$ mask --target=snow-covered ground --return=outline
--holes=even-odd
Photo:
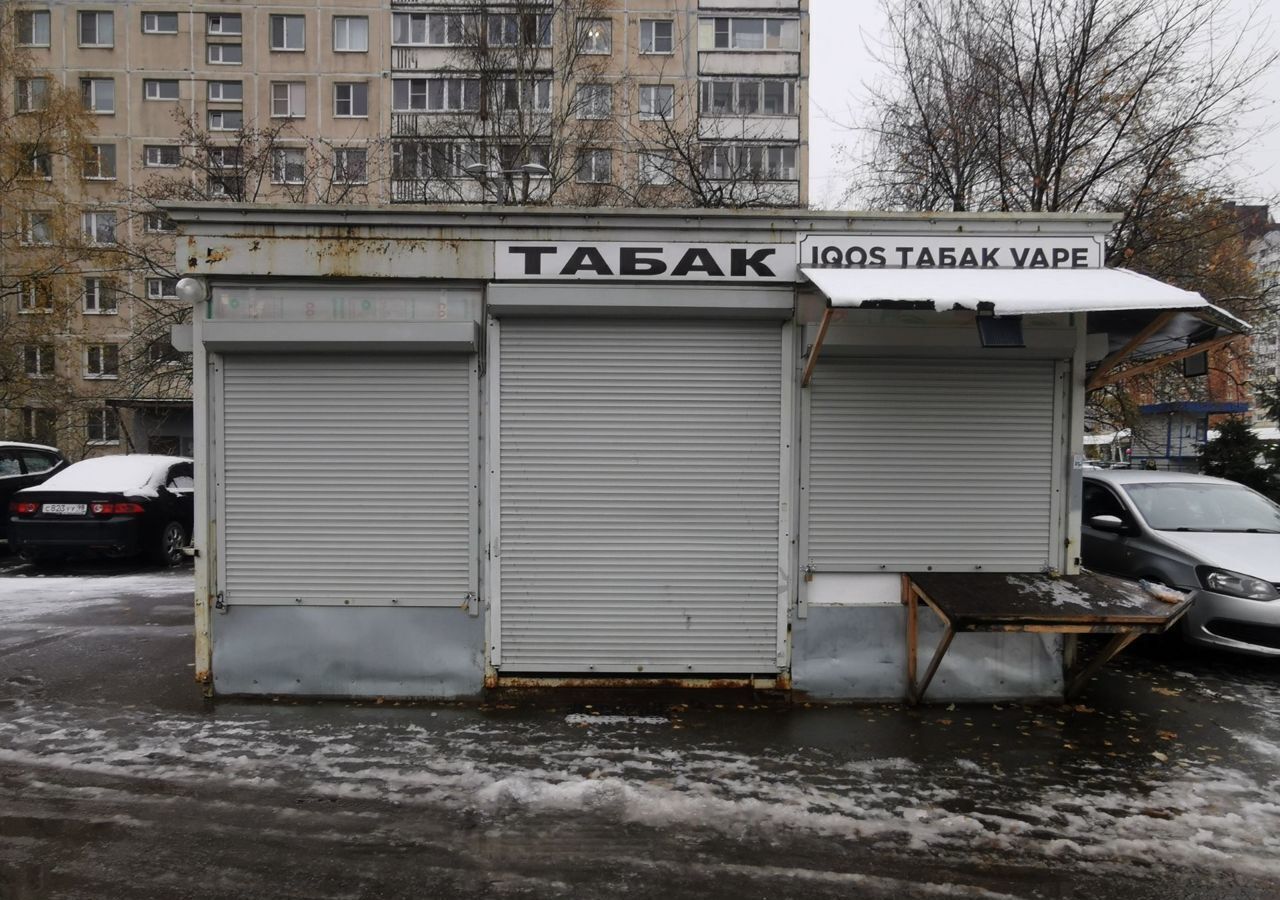
[[[37,662],[4,652],[0,643],[0,806],[47,816],[73,802],[76,817],[130,833],[160,828],[185,797],[205,797],[182,818],[238,816],[209,803],[245,811],[243,829],[296,837],[299,854],[320,853],[353,828],[376,846],[389,846],[435,822],[465,822],[469,834],[539,847],[547,834],[627,835],[626,843],[593,848],[595,863],[576,880],[541,882],[531,896],[584,897],[583,878],[596,896],[633,893],[623,874],[644,869],[657,878],[692,877],[697,884],[753,885],[761,896],[831,896],[1047,897],[1032,887],[1039,878],[1102,886],[1091,895],[1136,898],[1132,884],[1229,884],[1258,896],[1280,880],[1280,697],[1275,669],[1253,666],[1225,678],[1173,667],[1153,677],[1149,661],[1113,674],[1106,685],[1120,700],[1112,707],[1035,707],[818,709],[574,706],[535,710],[415,704],[225,704],[179,713],[141,697],[89,698],[51,694]],[[0,633],[59,630],[85,638],[85,619],[100,616],[112,646],[186,622],[190,582],[169,572],[98,578],[0,578]],[[49,838],[0,830],[0,867],[29,862]],[[458,853],[478,839],[432,833],[429,840]],[[121,625],[110,617],[124,607],[145,608],[136,625]],[[502,864],[530,869],[550,862],[541,860]],[[1003,881],[991,872],[1007,868],[1021,873]],[[1145,702],[1141,716],[1126,707]]]

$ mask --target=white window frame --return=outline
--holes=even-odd
[[[179,13],[175,12],[159,11],[149,12],[145,10],[142,14],[142,30],[144,34],[152,34],[165,35],[178,33]],[[173,28],[168,28],[161,27],[160,20],[161,16],[173,16]]]
[[[115,115],[115,78],[100,78],[88,77],[80,79],[80,83],[83,101],[86,109],[96,115]],[[106,98],[100,95],[107,93],[102,86],[110,84],[110,107],[99,105],[106,102]]]
[[[552,107],[551,96],[551,78],[524,79],[502,78],[491,82],[495,90],[493,108],[498,111],[505,111],[523,109],[530,112],[549,113]]]
[[[471,23],[468,15],[455,12],[393,12],[392,46],[409,46],[438,47],[461,46],[466,44]]]
[[[146,295],[148,300],[162,300],[177,299],[176,288],[177,278],[153,276],[146,279]]]
[[[463,171],[466,166],[482,160],[479,144],[469,141],[396,141],[392,146],[392,177],[399,180],[420,180],[470,177]]]
[[[82,171],[82,177],[87,180],[108,181],[117,180],[117,162],[116,145],[112,143],[91,143],[86,146],[86,154]]]
[[[306,16],[301,14],[273,14],[268,17],[269,45],[270,52],[306,52]],[[279,43],[277,43],[277,22],[280,26]]]
[[[653,121],[669,120],[674,116],[675,100],[674,85],[664,84],[639,85],[639,97],[638,112],[640,120]],[[666,94],[666,103],[661,104],[666,109],[656,109],[660,104],[660,96]]]
[[[212,65],[238,66],[243,64],[243,45],[239,43],[213,43],[207,45],[207,64]],[[239,59],[226,60],[227,52],[233,48]]]
[[[120,365],[119,354],[119,345],[107,343],[87,344],[84,350],[84,372],[83,377],[88,380],[113,380],[118,378]]]
[[[300,119],[305,118],[306,106],[306,83],[299,81],[272,81],[270,85],[270,118]]]
[[[42,279],[25,279],[18,284],[18,310],[19,314],[51,313],[53,305],[53,294],[51,285]]]
[[[585,55],[612,55],[612,19],[591,17],[578,19],[579,52]]]
[[[271,183],[278,185],[300,185],[305,184],[306,176],[306,156],[304,148],[296,147],[278,147],[272,149],[271,168]],[[292,174],[296,168],[296,175]]]
[[[29,144],[21,146],[20,157],[21,170],[19,176],[25,179],[52,180],[52,153],[38,144]]]
[[[612,182],[612,151],[604,148],[593,148],[580,151],[575,166],[575,181],[584,184],[608,184]],[[583,177],[586,168],[588,177]]]
[[[213,36],[243,36],[243,19],[242,14],[226,13],[206,13],[206,34]],[[230,23],[234,19],[234,26]]]
[[[17,33],[17,45],[25,47],[51,47],[51,11],[47,9],[22,9],[15,12],[15,26]],[[43,39],[40,38],[43,30]],[[43,23],[42,29],[39,23]]]
[[[340,147],[334,149],[333,180],[334,184],[355,185],[368,184],[368,158],[367,149],[363,147]],[[355,156],[357,153],[361,161],[359,178],[348,177],[350,165],[343,160],[350,155]]]
[[[239,131],[243,126],[243,111],[239,109],[233,109],[222,110],[208,110],[208,131],[229,132]],[[232,127],[228,127],[225,120],[229,116],[235,117],[239,119],[238,123]]]
[[[114,446],[120,443],[119,421],[115,411],[108,407],[98,407],[87,411],[86,426],[86,443],[91,446]]]
[[[797,86],[794,80],[784,78],[749,76],[736,78],[723,78],[705,79],[700,82],[700,114],[711,117],[756,116],[771,118],[793,117],[797,115]],[[765,111],[766,86],[772,84],[783,85],[784,111],[779,113]],[[729,105],[722,110],[714,105],[717,88],[729,88]],[[750,84],[754,92],[754,109],[745,109],[743,88]]]
[[[44,379],[52,378],[56,373],[56,349],[52,343],[29,343],[22,345],[23,371],[27,378]],[[30,364],[34,358],[34,366]]]
[[[155,234],[169,234],[176,233],[176,224],[164,212],[153,211],[143,214],[144,233]]]
[[[674,183],[674,178],[670,171],[674,166],[674,162],[669,155],[663,153],[650,151],[640,151],[637,157],[637,170],[640,183],[644,186],[666,186]]]
[[[82,313],[88,315],[118,315],[118,295],[115,285],[108,280],[98,277],[85,277],[82,293]]]
[[[45,109],[48,103],[50,78],[38,76],[27,78],[20,78],[15,81],[15,109],[17,113],[31,113]]]
[[[243,81],[237,80],[211,80],[206,83],[206,98],[208,103],[243,104],[243,96],[244,92]],[[225,97],[227,88],[233,85],[239,90],[239,97]]]
[[[409,112],[450,113],[479,111],[480,106],[480,79],[452,77],[438,78],[393,78],[393,112]],[[398,105],[399,84],[405,84],[410,106],[403,107]],[[421,96],[422,106],[414,106],[414,98]],[[433,100],[443,101],[441,105],[433,106]],[[415,90],[415,83],[420,83],[421,89]]]
[[[337,53],[367,53],[369,48],[369,18],[364,16],[334,15],[333,20],[333,51]],[[363,40],[357,40],[364,46],[351,46],[353,36],[352,27],[353,23],[361,23],[363,28],[363,35],[357,29],[354,36]]]
[[[549,13],[531,12],[489,12],[485,18],[485,37],[489,46],[510,48],[522,46],[551,48],[553,38],[553,15]],[[533,25],[537,38],[533,41],[526,41],[526,25],[530,17],[535,17]]]
[[[180,100],[180,83],[178,79],[143,79],[143,96],[145,101],[166,101],[171,102]],[[167,96],[163,94],[162,87],[172,86],[173,96]]]
[[[721,51],[748,52],[795,52],[799,50],[799,38],[800,24],[798,18],[749,16],[715,16],[703,18],[702,22],[710,22],[711,46],[703,49]],[[743,46],[740,41],[740,28],[749,22],[761,22],[760,46]],[[791,30],[794,41],[791,45],[783,45],[784,32]],[[770,34],[776,27],[777,35]]]
[[[144,145],[143,167],[152,168],[174,168],[181,165],[181,148],[176,145]],[[162,151],[173,151],[174,162],[162,162]]]
[[[53,244],[52,214],[45,210],[29,210],[23,212],[23,244],[34,246],[46,246]],[[42,230],[44,234],[37,240],[37,229]]]
[[[116,232],[119,226],[119,220],[117,212],[113,210],[86,210],[82,215],[82,236],[88,244],[95,246],[113,246],[117,243]],[[100,240],[104,230],[109,228],[110,236],[108,240]]]
[[[704,173],[707,178],[715,181],[738,179],[766,182],[793,182],[798,180],[798,166],[799,152],[796,144],[747,144],[725,143],[704,146]],[[760,169],[756,170],[750,156],[758,151]],[[784,167],[788,152],[791,156],[791,165],[789,170]],[[711,154],[712,164],[710,168],[705,165],[706,154]],[[742,158],[742,154],[748,154],[745,162]],[[723,161],[717,163],[717,156]]]
[[[639,22],[640,48],[639,52],[643,55],[672,55],[675,51],[675,24],[672,18],[641,18]],[[661,24],[666,25],[670,30],[665,39],[670,43],[667,49],[657,49],[658,43],[657,26]]]
[[[86,48],[109,48],[114,47],[114,12],[107,10],[79,10],[77,14],[77,36],[78,46]],[[89,20],[93,20],[93,41],[85,41],[85,25]],[[108,33],[104,41],[102,33],[104,22]]]
[[[613,85],[606,83],[595,82],[578,84],[575,100],[575,115],[578,120],[606,120],[612,117],[613,101]]]
[[[335,118],[368,118],[368,82],[334,82],[334,100],[333,113]],[[357,98],[363,107],[363,112],[357,112]],[[345,102],[348,112],[343,112],[342,107]],[[345,98],[341,96],[344,91],[348,94]]]

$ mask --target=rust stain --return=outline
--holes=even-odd
[[[212,680],[211,672],[208,670],[200,670],[195,673],[195,682],[202,684],[209,684]]]
[[[211,247],[206,250],[205,262],[212,264],[226,261],[230,257],[230,252],[228,248],[213,248]]]

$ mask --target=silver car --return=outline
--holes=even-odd
[[[1257,655],[1280,657],[1280,506],[1255,491],[1227,480],[1192,474],[1133,470],[1087,471],[1083,485],[1082,562],[1087,568],[1135,579],[1144,579],[1195,593],[1194,603],[1182,622],[1183,634],[1193,643]]]

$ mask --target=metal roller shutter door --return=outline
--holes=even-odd
[[[500,335],[500,668],[507,672],[758,673],[778,671],[780,445],[782,377],[781,327],[777,322],[591,321],[504,319]]]
[[[474,586],[471,359],[465,356],[349,355],[227,355],[223,359],[222,463],[220,501],[223,519],[222,586],[231,604],[352,604],[461,605]]]
[[[819,572],[908,571],[930,567],[942,571],[968,571],[976,566],[1001,571],[1040,571],[1050,558],[1055,365],[1047,361],[902,360],[826,357],[821,362],[811,385],[807,497],[807,563]]]

